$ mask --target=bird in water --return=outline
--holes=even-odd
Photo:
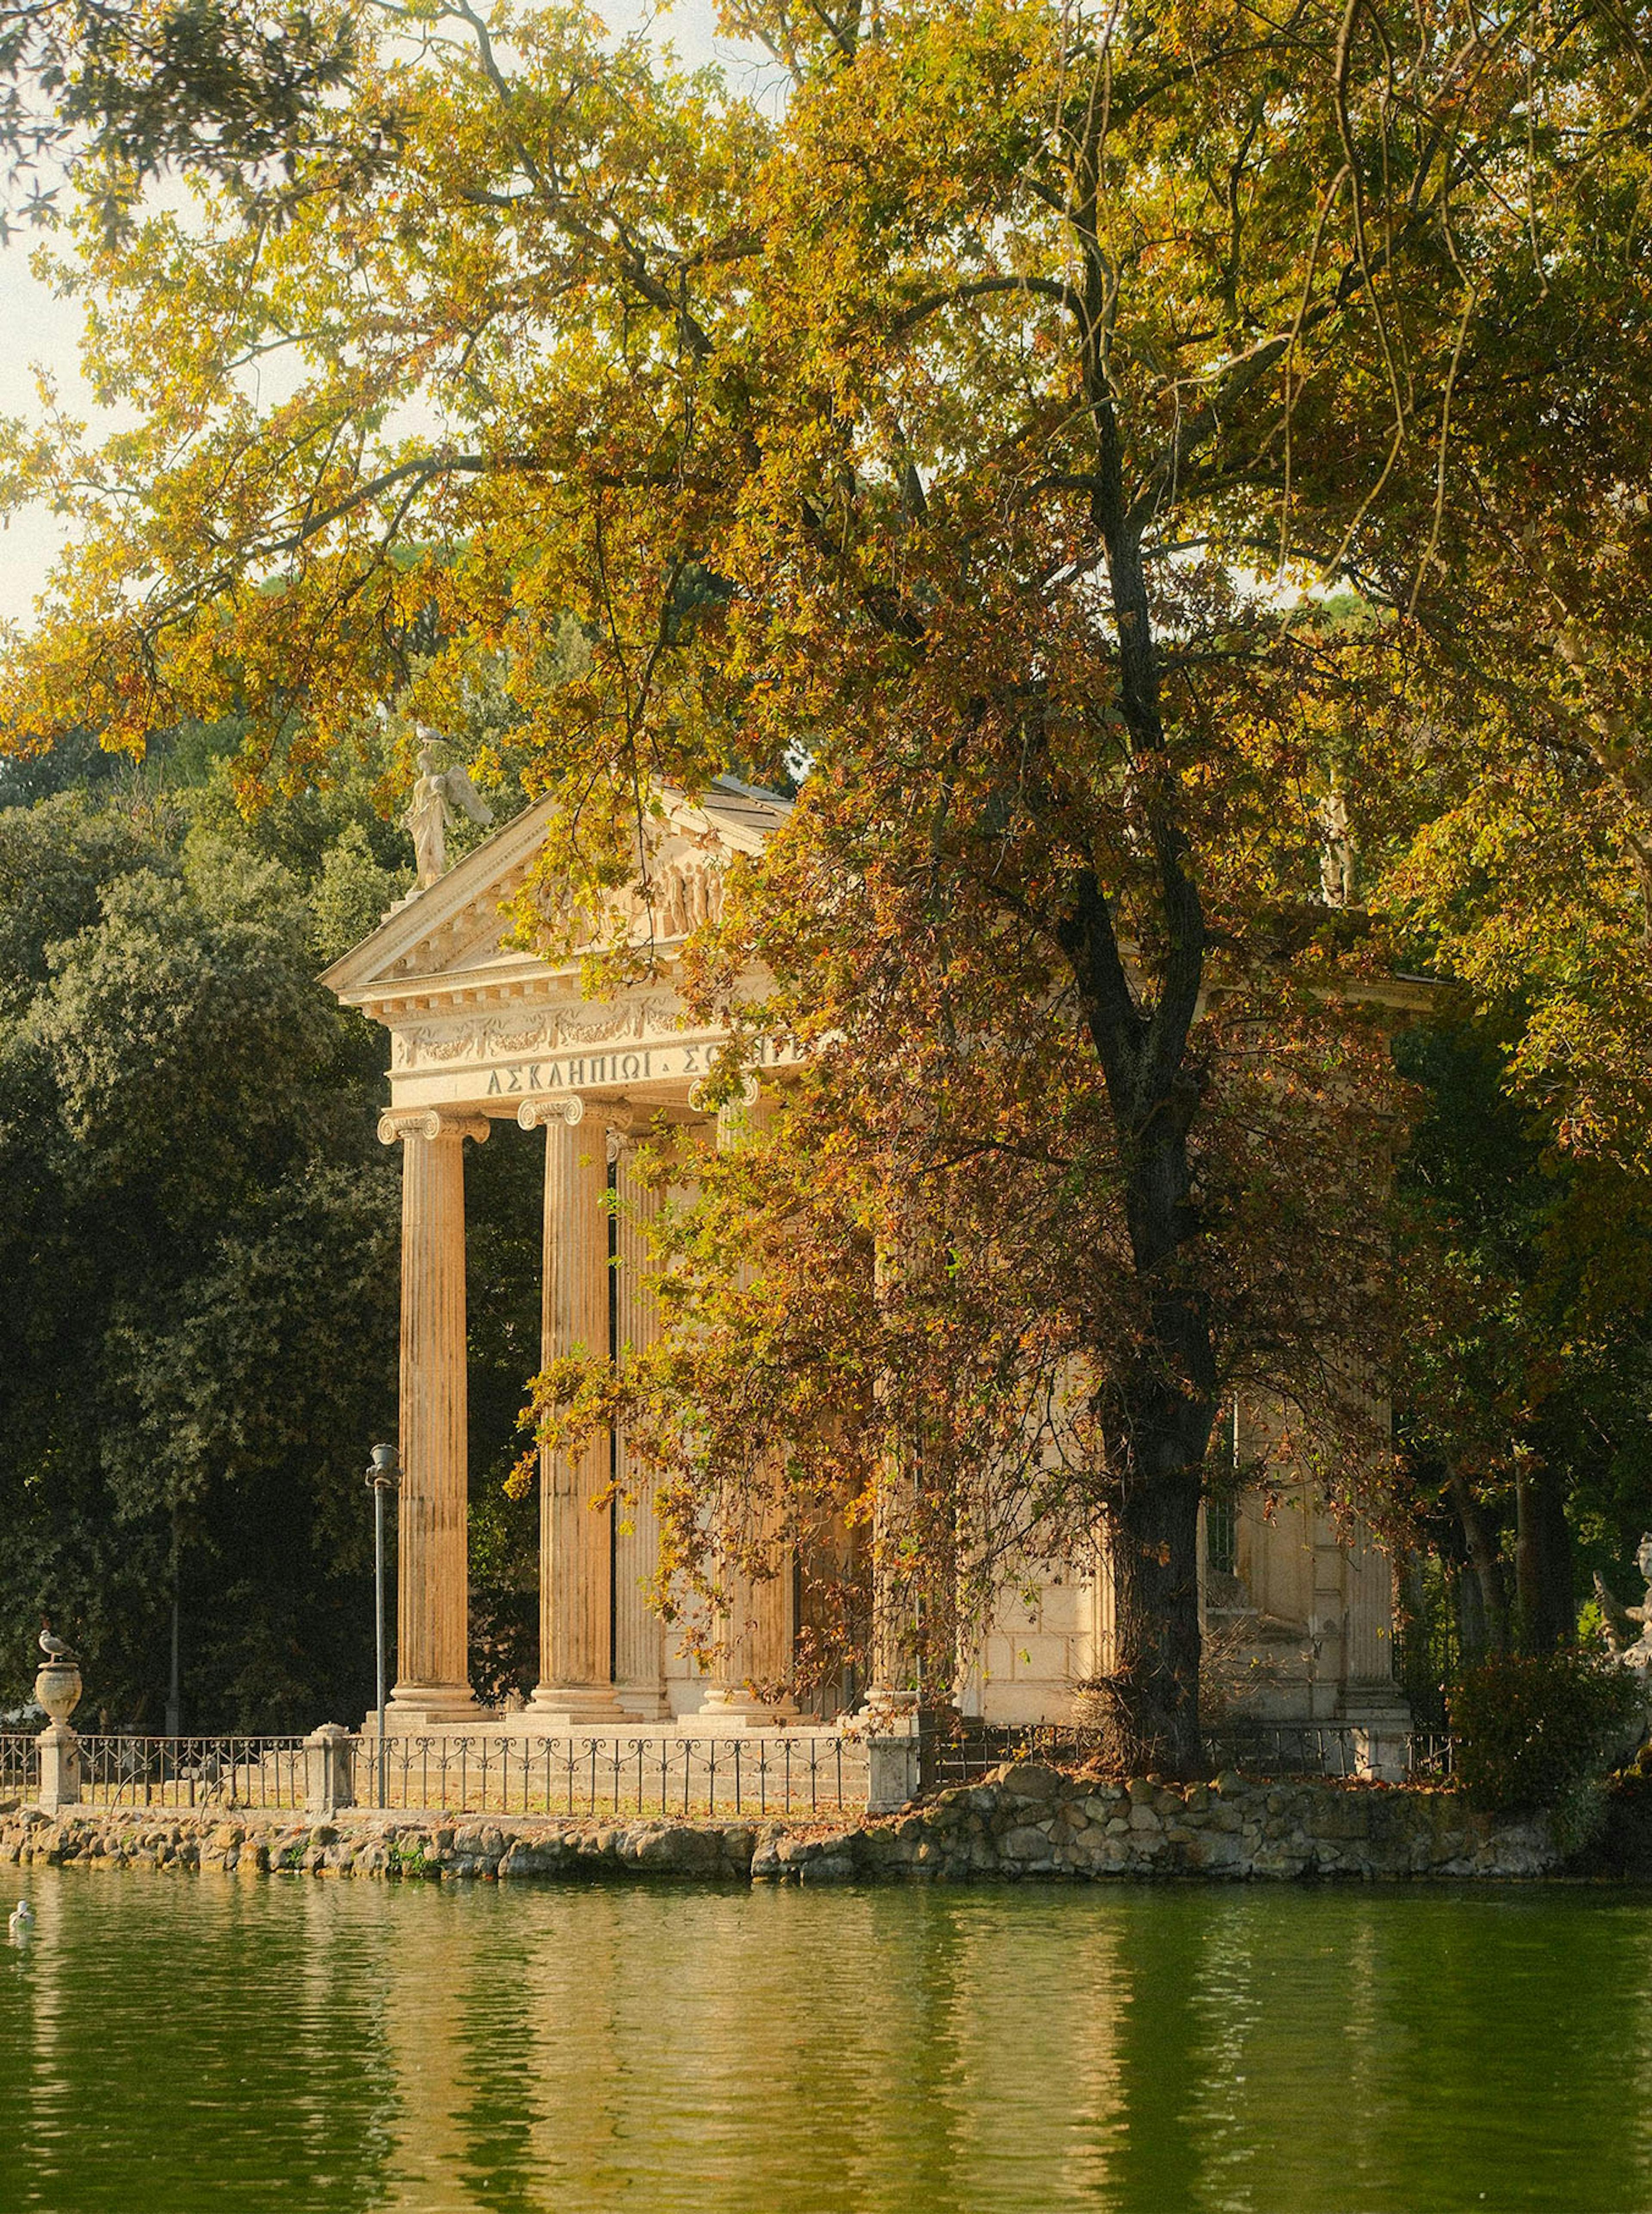
[[[38,1642],[41,1652],[52,1662],[73,1662],[77,1657],[66,1642],[54,1634],[46,1618],[42,1616],[42,1628]]]
[[[15,1945],[27,1943],[33,1936],[35,1918],[33,1909],[27,1899],[20,1899],[9,1917],[8,1927],[9,1940]]]

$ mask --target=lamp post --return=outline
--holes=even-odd
[[[373,1446],[365,1481],[374,1495],[376,1668],[377,1737],[376,1803],[382,1809],[387,1803],[386,1752],[387,1707],[384,1570],[385,1567],[385,1495],[396,1489],[400,1477],[399,1457],[395,1446],[382,1444]]]

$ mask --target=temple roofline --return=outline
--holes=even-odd
[[[346,1005],[358,1006],[407,988],[418,978],[444,974],[440,967],[414,960],[422,950],[484,928],[527,878],[556,803],[549,797],[532,803],[452,865],[436,883],[413,893],[392,908],[375,929],[321,973],[320,979]],[[695,801],[671,787],[660,787],[672,830],[714,839],[731,852],[756,855],[791,812],[791,801],[727,777],[719,779]],[[577,973],[578,963],[549,963],[540,956],[501,951],[497,959],[538,976]]]

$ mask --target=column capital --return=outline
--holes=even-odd
[[[584,1099],[578,1094],[542,1095],[523,1100],[517,1111],[518,1125],[526,1131],[559,1121],[569,1128],[577,1127],[584,1119],[585,1110]]]
[[[597,1112],[606,1129],[606,1158],[609,1165],[615,1165],[636,1135],[646,1127],[649,1119],[646,1111],[634,1108],[626,1102],[602,1103]]]
[[[469,1138],[479,1144],[486,1141],[492,1126],[485,1115],[430,1109],[389,1109],[381,1115],[377,1126],[378,1141],[387,1146],[413,1136],[432,1141],[443,1136]]]
[[[698,1079],[689,1089],[688,1104],[696,1111],[704,1113],[715,1112],[720,1120],[731,1110],[748,1110],[756,1105],[761,1095],[761,1083],[756,1077],[749,1073],[742,1079],[737,1097],[718,1106],[711,1095],[715,1090],[715,1080],[709,1078]]]

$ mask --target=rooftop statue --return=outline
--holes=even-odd
[[[442,770],[437,735],[421,727],[419,734],[423,740],[418,757],[419,774],[402,820],[414,843],[418,888],[423,890],[439,880],[447,867],[445,841],[447,829],[458,822],[461,812],[479,825],[493,822],[493,812],[475,790],[466,768],[459,764]]]

